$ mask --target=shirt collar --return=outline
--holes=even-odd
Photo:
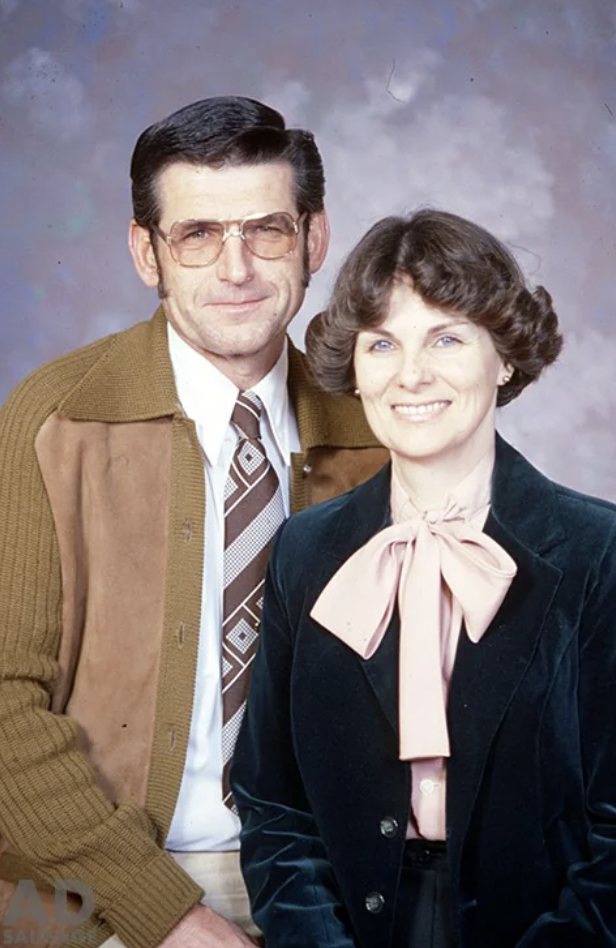
[[[392,519],[395,524],[417,516],[431,520],[434,516],[438,520],[455,507],[464,514],[464,518],[480,529],[484,526],[489,512],[492,480],[495,458],[495,447],[493,442],[471,470],[454,488],[450,490],[437,509],[424,510],[417,507],[410,496],[408,496],[394,468],[392,469],[391,498]]]
[[[289,395],[287,382],[288,376],[288,340],[286,340],[281,355],[269,373],[251,389],[260,397],[264,407],[264,414],[269,424],[271,433],[277,448],[285,464],[290,465],[291,452],[300,451],[300,446],[296,422]]]
[[[169,322],[167,328],[170,357],[179,399],[185,414],[199,426],[200,440],[209,463],[213,465],[217,463],[239,390],[225,375],[181,338]],[[262,423],[268,424],[275,443],[285,464],[289,466],[291,451],[298,450],[296,425],[287,389],[288,361],[287,343],[278,360],[268,374],[250,389],[261,398],[264,408]]]

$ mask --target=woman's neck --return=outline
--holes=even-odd
[[[487,471],[487,477],[493,468],[495,451],[495,441],[480,453],[469,455],[462,459],[446,459],[442,457],[417,461],[398,455],[392,454],[392,466],[394,474],[405,493],[418,511],[440,509],[450,494],[477,469],[480,477],[479,469]]]

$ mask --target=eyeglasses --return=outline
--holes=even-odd
[[[172,258],[183,267],[202,267],[213,263],[220,255],[228,237],[235,236],[242,239],[251,253],[259,258],[273,260],[289,255],[297,248],[300,223],[306,215],[304,213],[295,219],[288,212],[276,212],[268,214],[254,214],[239,220],[187,220],[175,222],[167,235],[157,225],[151,229],[168,244]]]

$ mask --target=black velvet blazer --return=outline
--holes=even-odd
[[[501,609],[478,645],[460,635],[448,704],[451,756],[448,767],[447,838],[460,948],[567,948],[616,944],[616,506],[578,494],[548,480],[499,437],[490,514],[484,529],[512,555],[519,569]],[[389,522],[390,469],[386,467],[367,483],[338,498],[300,513],[281,527],[271,558],[261,636],[246,716],[237,748],[232,780],[242,822],[242,863],[256,921],[265,934],[268,948],[388,948],[410,802],[410,767],[398,759],[397,708],[398,620],[395,616],[379,650],[366,662],[308,616],[315,599],[342,562]]]

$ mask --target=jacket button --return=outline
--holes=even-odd
[[[383,909],[385,904],[385,900],[382,894],[377,892],[372,892],[367,895],[365,899],[365,906],[368,912],[372,914],[379,914]]]
[[[396,837],[398,831],[399,825],[396,819],[392,817],[385,817],[380,822],[380,831],[381,835],[389,839]]]
[[[304,476],[308,476],[312,471],[312,465],[309,463],[305,463],[303,467],[303,472]]]

